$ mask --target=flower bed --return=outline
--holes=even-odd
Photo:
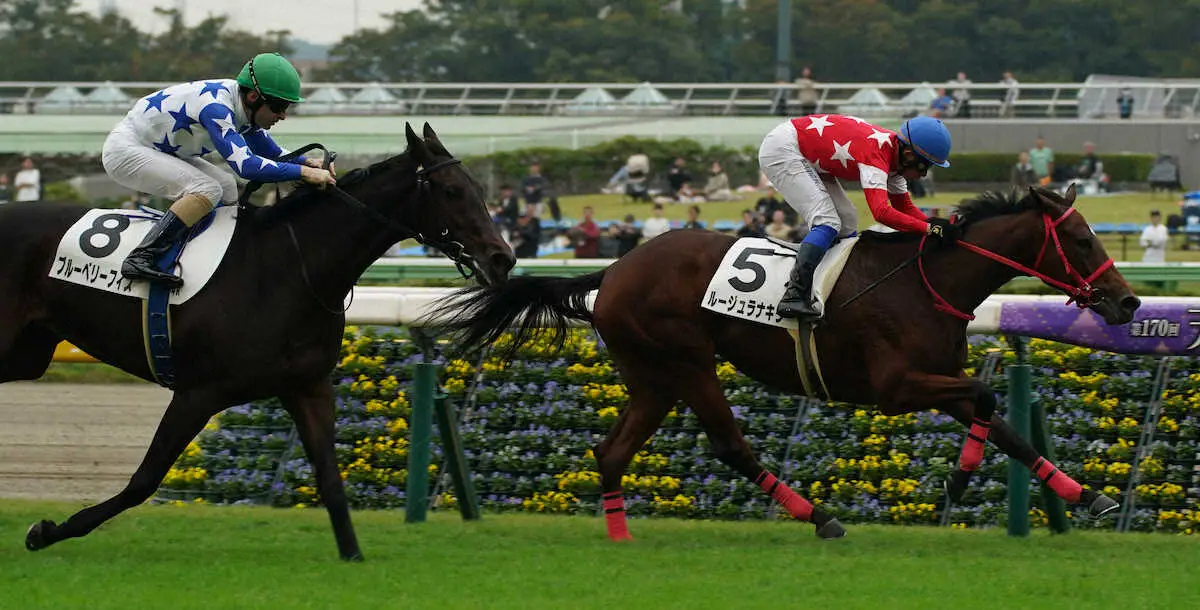
[[[461,409],[481,367],[483,380],[460,430],[478,494],[485,509],[594,514],[599,508],[599,478],[591,451],[615,420],[626,399],[625,389],[603,350],[587,332],[576,331],[558,354],[541,342],[522,349],[520,359],[509,364],[438,358],[443,367],[443,388]],[[724,363],[717,369],[736,417],[763,463],[798,490],[847,522],[935,523],[940,520],[942,482],[957,459],[965,430],[949,416],[929,411],[892,418],[851,405],[817,403],[771,392]],[[1031,345],[1035,397],[1045,406],[1057,463],[1081,482],[1122,500],[1134,464],[1141,423],[1151,396],[1157,359],[1104,353],[1034,339]],[[413,365],[424,358],[404,334],[391,329],[348,329],[335,379],[337,403],[337,454],[352,505],[365,508],[392,508],[404,505],[410,407],[406,393]],[[186,452],[164,482],[160,500],[269,503],[282,507],[317,503],[312,473],[279,405],[265,402],[233,408],[220,416]],[[628,512],[633,515],[735,519],[789,518],[755,487],[715,459],[694,415],[680,404],[634,461],[623,479]],[[1198,489],[1194,476],[1200,439],[1200,360],[1175,358],[1153,445],[1139,465],[1138,504],[1130,529],[1191,533],[1196,526]],[[959,528],[1002,525],[1006,517],[1007,458],[991,447],[963,503],[953,509],[950,522]],[[994,337],[972,337],[971,365],[981,366],[988,350],[1003,349]],[[1096,521],[1073,517],[1079,527],[1112,527],[1115,515]],[[434,506],[454,506],[455,498],[440,492]],[[991,380],[998,391],[1005,390],[1003,370]],[[1034,508],[1034,524],[1045,524],[1045,514]],[[432,473],[436,475],[440,458],[435,445]],[[1042,490],[1034,486],[1035,507]]]

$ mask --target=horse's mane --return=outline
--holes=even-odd
[[[1020,213],[1034,208],[1037,202],[1034,197],[1028,195],[1021,197],[1018,190],[1011,190],[1006,193],[995,191],[987,191],[977,197],[961,201],[957,208],[957,214],[964,225],[997,216]]]
[[[291,192],[273,205],[259,208],[255,216],[257,222],[271,224],[278,222],[290,216],[296,211],[306,206],[312,199],[325,195],[323,191],[314,185],[302,182]],[[372,174],[388,169],[399,162],[407,153],[403,153],[377,162],[365,168],[358,168],[338,177],[337,182],[339,187],[351,187],[364,181]],[[264,187],[270,188],[271,184]]]

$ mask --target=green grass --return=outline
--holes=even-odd
[[[69,363],[53,362],[46,373],[36,381],[46,382],[110,384],[115,383],[150,383],[110,365],[99,363]]]
[[[349,565],[338,561],[325,511],[214,507],[139,507],[82,540],[69,540],[32,555],[19,547],[28,524],[39,518],[63,519],[72,505],[10,501],[0,504],[0,529],[6,542],[0,550],[0,608],[75,607],[100,608],[507,608],[950,608],[964,605],[988,608],[1200,608],[1200,589],[1194,584],[1199,541],[1178,536],[1078,532],[1052,537],[1040,531],[1028,539],[1010,539],[1001,531],[967,531],[917,527],[853,526],[847,539],[821,542],[808,524],[632,520],[635,543],[614,545],[605,539],[603,522],[596,518],[488,515],[476,524],[443,514],[422,525],[405,526],[401,512],[354,512],[354,517],[367,562]]]

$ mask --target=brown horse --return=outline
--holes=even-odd
[[[926,251],[917,266],[907,266],[887,281],[848,304],[844,302],[917,253],[925,241],[912,235],[864,233],[852,252],[828,304],[825,318],[814,330],[825,381],[833,400],[876,406],[889,416],[937,407],[970,427],[957,471],[947,486],[952,498],[958,499],[981,460],[986,439],[1029,467],[1067,501],[1084,504],[1097,516],[1118,507],[1112,499],[1082,487],[1043,458],[995,413],[996,400],[989,387],[965,374],[967,317],[987,297],[1021,272],[1039,277],[1101,315],[1108,324],[1127,324],[1140,304],[1081,215],[1072,208],[1075,195],[1033,189],[1022,198],[991,193],[962,203],[957,212],[965,237],[957,246]],[[520,277],[503,285],[467,288],[448,299],[441,323],[461,333],[466,347],[490,344],[511,326],[519,326],[514,346],[538,332],[554,332],[560,339],[568,319],[590,320],[603,339],[628,388],[630,402],[605,440],[596,449],[609,537],[628,539],[621,488],[622,473],[676,402],[683,400],[695,412],[718,458],[759,485],[798,519],[814,522],[818,536],[830,538],[846,534],[838,521],[791,490],[758,462],[738,428],[715,371],[718,353],[747,375],[783,392],[802,393],[792,337],[783,329],[718,315],[699,306],[708,284],[734,239],[717,233],[691,230],[672,232],[643,244],[605,270],[574,278]],[[587,295],[598,288],[593,310],[587,310]]]

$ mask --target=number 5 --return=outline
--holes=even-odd
[[[741,292],[752,292],[762,287],[766,280],[766,272],[762,265],[755,262],[751,262],[749,258],[754,255],[762,255],[769,256],[774,255],[773,249],[757,248],[748,248],[741,251],[739,255],[732,264],[734,268],[741,270],[751,270],[755,277],[747,282],[735,277],[729,278],[729,284],[735,289]]]

